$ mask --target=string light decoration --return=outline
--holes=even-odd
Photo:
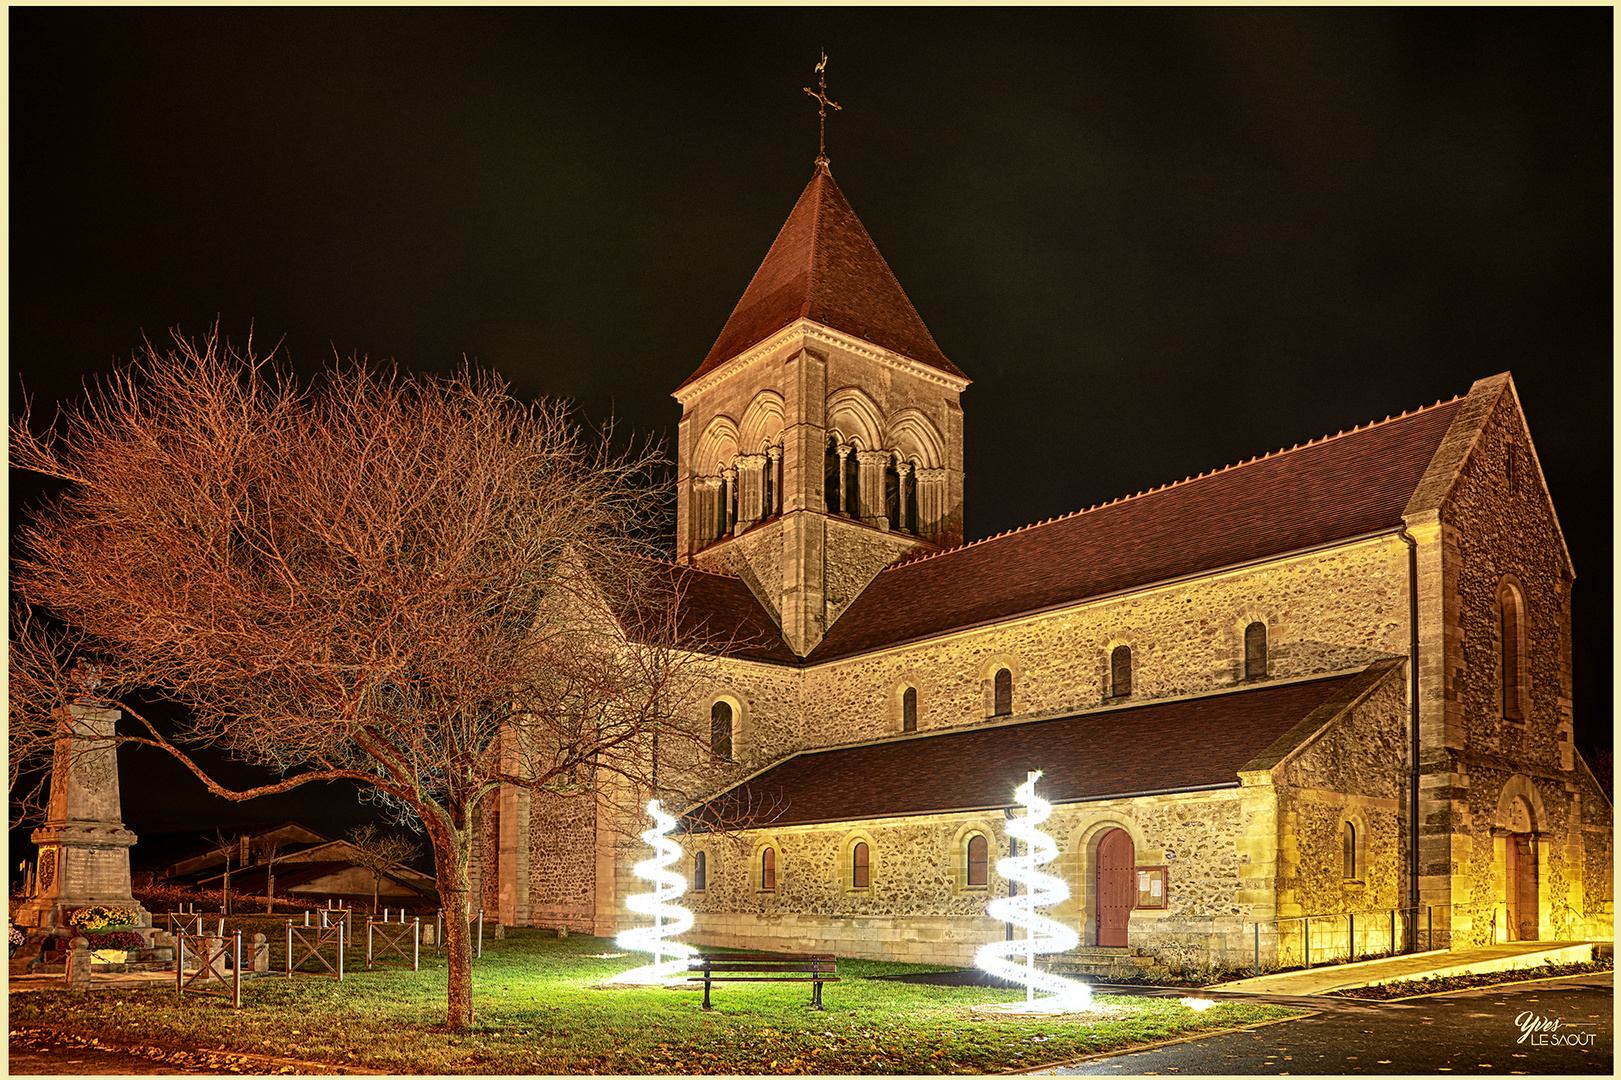
[[[638,877],[655,884],[654,892],[627,897],[627,907],[654,920],[652,925],[634,928],[617,935],[616,945],[622,949],[652,952],[655,963],[621,973],[609,981],[619,983],[658,983],[686,971],[687,959],[698,951],[691,946],[667,939],[685,933],[693,924],[693,917],[688,911],[669,902],[684,894],[687,884],[683,876],[667,868],[682,859],[681,847],[667,836],[677,821],[662,810],[657,799],[646,804],[655,826],[641,834],[641,839],[656,851],[654,856],[636,864],[633,870]]]
[[[985,944],[975,955],[978,966],[990,974],[1026,985],[1025,1002],[977,1007],[987,1011],[1018,1013],[1054,1013],[1090,1008],[1091,985],[1036,968],[1035,954],[1067,951],[1079,945],[1079,937],[1073,929],[1037,913],[1035,909],[1068,900],[1070,892],[1062,880],[1036,869],[1057,857],[1056,845],[1039,827],[1051,815],[1051,804],[1035,794],[1035,783],[1042,773],[1033,770],[1015,792],[1015,799],[1027,809],[1025,815],[1009,822],[1008,833],[1024,843],[1025,854],[999,859],[996,872],[1024,887],[1018,895],[997,898],[987,905],[987,916],[1025,928],[1025,938]],[[1052,995],[1036,999],[1037,989]],[[1013,957],[1023,958],[1023,964],[1011,962]]]

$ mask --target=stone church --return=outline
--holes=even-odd
[[[708,663],[699,716],[728,780],[689,814],[683,836],[694,943],[963,964],[1009,929],[983,912],[1009,885],[996,873],[1017,784],[1037,768],[1070,897],[1048,913],[1076,928],[1088,956],[1181,966],[1250,964],[1258,940],[1265,960],[1299,962],[1301,916],[1313,916],[1313,955],[1435,944],[1613,938],[1611,804],[1572,744],[1570,605],[1574,574],[1511,376],[1482,377],[1458,397],[988,539],[964,544],[963,371],[942,353],[822,160],[709,353],[680,387],[677,565],[689,606],[745,644]],[[629,871],[646,850],[588,800],[550,806],[512,788],[486,813],[477,889],[502,922],[610,934],[635,923],[623,900],[648,888]],[[739,805],[770,810],[749,828],[712,831],[705,825]]]

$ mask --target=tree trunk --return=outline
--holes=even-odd
[[[274,863],[272,862],[267,865],[267,870],[266,915],[273,914],[273,899]]]
[[[381,876],[374,873],[374,897],[372,909],[372,914],[374,918],[378,911]]]
[[[458,888],[440,891],[444,902],[445,921],[444,926],[448,968],[448,992],[447,1025],[452,1031],[465,1030],[471,1026],[473,1018],[471,994],[471,974],[472,952],[469,924],[467,918],[469,892],[464,872]]]

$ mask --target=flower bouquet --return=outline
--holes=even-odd
[[[77,909],[68,919],[69,925],[83,934],[102,933],[133,930],[138,917],[136,912],[129,909],[101,906]]]
[[[23,930],[15,924],[10,924],[8,933],[10,954],[15,954],[16,950],[25,942],[26,936]]]

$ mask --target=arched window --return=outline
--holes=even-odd
[[[707,886],[707,864],[706,853],[701,851],[694,854],[693,875],[693,891],[704,891]]]
[[[1503,718],[1512,721],[1522,721],[1526,718],[1523,703],[1525,682],[1524,617],[1523,603],[1518,592],[1512,585],[1505,582],[1499,592],[1500,682],[1500,701]]]
[[[1111,654],[1111,696],[1118,697],[1129,696],[1132,692],[1132,675],[1131,652],[1130,647],[1122,645],[1115,648]]]
[[[768,847],[761,852],[761,890],[775,890],[776,882],[776,854],[774,848]]]
[[[969,838],[966,848],[966,884],[970,886],[985,886],[988,882],[988,843],[985,836],[976,834]]]
[[[859,841],[852,847],[851,860],[851,888],[861,889],[868,888],[870,883],[870,852],[868,844],[863,841]]]
[[[712,707],[711,718],[711,747],[713,756],[716,760],[727,761],[732,760],[733,716],[732,706],[726,701],[716,701]]]
[[[1345,879],[1354,880],[1359,878],[1358,869],[1357,831],[1354,822],[1346,821],[1343,826],[1342,857],[1342,875]]]
[[[1249,624],[1244,633],[1245,658],[1244,675],[1246,679],[1262,678],[1268,674],[1267,631],[1265,624],[1257,621]]]
[[[903,694],[903,732],[913,732],[917,730],[917,690],[913,687],[907,687]]]
[[[994,715],[999,716],[1012,715],[1012,672],[1006,668],[1000,668],[994,676]]]

